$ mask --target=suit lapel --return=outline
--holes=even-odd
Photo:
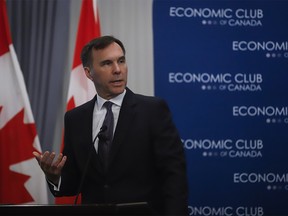
[[[87,106],[84,110],[83,108],[83,121],[86,122],[82,125],[88,125],[88,128],[85,129],[83,133],[84,133],[83,137],[85,137],[85,142],[83,143],[87,143],[89,146],[88,150],[93,152],[92,153],[91,163],[94,169],[98,170],[103,173],[103,169],[100,163],[100,160],[98,155],[96,152],[95,148],[92,146],[90,145],[94,145],[93,141],[90,140],[92,140],[93,116],[93,112],[95,104],[97,98],[96,96],[89,102],[88,102]],[[86,155],[88,155],[91,153],[89,152],[88,151]]]
[[[129,130],[129,127],[133,124],[131,124],[134,117],[135,112],[134,108],[136,104],[135,100],[134,99],[134,94],[130,89],[126,88],[126,93],[124,97],[120,111],[118,120],[114,135],[114,136],[110,152],[109,160],[109,164],[110,166],[112,162],[113,164],[113,158],[114,160],[116,154],[120,147],[123,142],[124,138],[126,137]]]

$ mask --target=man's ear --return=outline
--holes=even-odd
[[[87,78],[93,81],[93,77],[91,76],[91,72],[89,68],[90,67],[84,67],[85,74]]]

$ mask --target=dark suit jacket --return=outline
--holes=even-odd
[[[120,110],[118,122],[115,131],[109,158],[109,165],[107,173],[105,173],[99,162],[99,158],[92,144],[92,128],[93,110],[96,98],[70,111],[65,114],[65,144],[63,154],[68,157],[62,173],[62,178],[61,187],[59,192],[51,191],[56,196],[76,195],[83,172],[89,154],[92,150],[92,155],[81,191],[82,195],[82,203],[115,203],[138,202],[147,201],[159,214],[171,214],[176,215],[187,214],[187,198],[188,190],[186,172],[186,165],[182,142],[174,125],[171,114],[167,105],[164,101],[155,97],[151,97],[135,94],[126,87],[126,93]]]

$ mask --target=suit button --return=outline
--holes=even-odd
[[[104,189],[109,189],[111,187],[107,184],[105,184],[104,187]]]

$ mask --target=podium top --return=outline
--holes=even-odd
[[[83,216],[88,215],[144,215],[155,215],[149,205],[145,202],[140,202],[138,203],[133,203],[111,204],[100,204],[68,205],[33,205],[35,204],[27,205],[0,205],[0,211],[1,215],[49,215],[53,216],[62,215],[79,215]]]

